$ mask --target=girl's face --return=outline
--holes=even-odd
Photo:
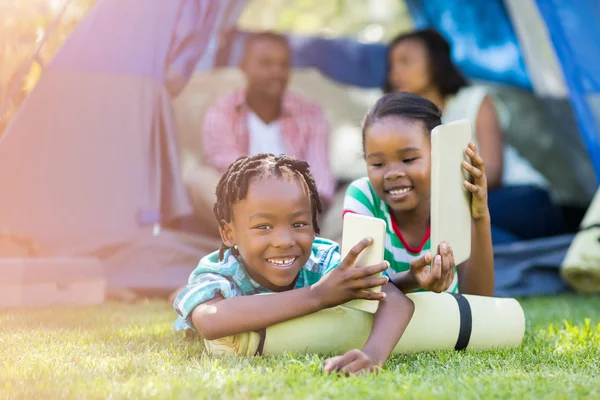
[[[292,289],[299,272],[311,255],[312,245],[315,234],[312,222],[312,216],[308,190],[298,178],[289,179],[277,178],[256,178],[250,182],[246,198],[235,203],[232,209],[233,214],[231,222],[226,224],[221,233],[223,241],[229,247],[236,245],[245,267],[252,278],[261,285],[274,291],[281,291]]]
[[[365,155],[368,168],[368,176],[372,186],[378,197],[386,203],[396,216],[415,211],[419,206],[429,208],[430,190],[430,184],[431,150],[430,139],[423,124],[417,121],[412,121],[396,117],[386,117],[372,124],[365,133]]]
[[[419,39],[406,39],[395,45],[390,53],[390,68],[388,74],[389,81],[394,91],[400,91],[421,94],[430,89],[431,84],[428,52],[424,44]]]

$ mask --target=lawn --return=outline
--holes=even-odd
[[[214,398],[244,399],[249,398],[310,399],[424,398],[466,399],[471,398],[600,398],[600,298],[568,295],[552,298],[527,299],[522,302],[528,321],[524,345],[517,349],[476,353],[445,351],[417,355],[392,357],[379,376],[351,377],[326,376],[320,369],[324,356],[285,356],[274,358],[244,358],[210,359],[204,355],[201,342],[186,339],[172,329],[174,313],[165,302],[151,301],[135,304],[107,304],[97,307],[73,309],[23,310],[0,311],[0,399],[107,398],[121,399]]]

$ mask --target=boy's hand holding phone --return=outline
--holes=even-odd
[[[375,265],[360,268],[356,268],[354,264],[359,256],[372,242],[372,238],[365,238],[353,247],[342,261],[338,267],[334,269],[326,275],[318,282],[312,286],[315,294],[321,305],[325,308],[337,306],[356,299],[381,300],[385,299],[385,293],[381,292],[375,292],[366,290],[384,285],[390,280],[385,276],[371,277],[384,271],[389,267],[389,263],[385,261]]]

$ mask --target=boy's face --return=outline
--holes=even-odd
[[[431,146],[429,137],[422,123],[394,117],[390,117],[377,121],[371,125],[365,134],[365,155],[368,168],[368,176],[375,192],[389,207],[397,218],[404,213],[415,211],[419,206],[419,210],[429,209],[430,189]]]
[[[255,178],[250,182],[246,198],[235,203],[232,210],[233,214],[231,222],[226,224],[221,233],[223,242],[230,247],[236,245],[248,273],[259,284],[274,291],[282,291],[292,289],[299,272],[311,255],[314,232],[308,189],[296,178],[289,179],[279,178]]]

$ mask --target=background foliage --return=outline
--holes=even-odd
[[[45,64],[49,62],[77,24],[98,0],[0,0],[0,135],[37,81]],[[411,20],[403,0],[251,0],[240,18],[239,24],[242,29],[253,30],[267,29],[305,35],[318,35],[326,37],[348,37],[367,42],[387,41],[399,32],[411,29]],[[38,47],[42,47],[38,58],[31,59]],[[60,20],[55,24],[60,14]]]

